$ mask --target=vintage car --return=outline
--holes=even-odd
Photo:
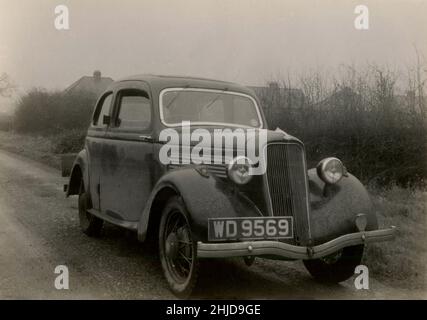
[[[201,259],[215,258],[242,257],[249,266],[256,257],[286,260],[302,260],[313,278],[326,282],[341,282],[352,276],[356,266],[360,264],[366,243],[393,239],[394,227],[380,229],[367,191],[358,179],[349,173],[341,161],[334,157],[323,159],[316,168],[307,169],[304,143],[280,129],[269,130],[258,99],[252,90],[234,83],[197,78],[166,76],[143,75],[130,77],[115,82],[100,97],[96,104],[83,149],[68,168],[63,168],[63,174],[71,176],[65,188],[66,196],[78,195],[79,220],[83,232],[90,236],[98,236],[104,221],[136,232],[140,241],[150,240],[156,243],[164,275],[173,293],[180,297],[188,297],[196,284]],[[223,145],[207,136],[221,134],[221,140],[233,136],[231,144]],[[237,131],[251,137],[239,143]],[[257,163],[246,154],[250,151],[259,157]]]

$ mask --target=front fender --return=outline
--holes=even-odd
[[[81,179],[83,179],[85,190],[89,190],[89,181],[88,160],[87,151],[84,149],[78,153],[76,157],[72,166],[70,177],[67,189],[66,196],[75,195],[79,193],[79,190]]]
[[[366,231],[378,230],[378,222],[367,190],[357,178],[350,174],[342,178],[339,183],[332,185],[326,185],[318,176],[315,169],[308,170],[311,211],[310,212],[310,221],[311,233],[314,245],[326,242],[340,236],[358,231],[355,222],[356,215],[361,213],[366,215],[367,219]]]
[[[196,241],[207,242],[207,234],[208,218],[262,216],[261,212],[252,201],[242,194],[234,184],[229,181],[220,179],[210,175],[206,176],[200,174],[196,168],[192,167],[174,170],[167,173],[158,181],[151,194],[138,225],[138,238],[144,241],[150,219],[160,217],[153,217],[154,214],[161,214],[161,212],[153,212],[152,208],[155,200],[166,189],[173,190],[174,194],[181,196],[190,215],[190,222]],[[318,176],[315,169],[308,170],[309,180],[310,202],[310,226],[312,238],[314,245],[326,242],[342,235],[358,231],[355,224],[356,215],[362,213],[367,217],[367,231],[378,230],[377,219],[370,200],[368,192],[359,180],[350,174],[335,185],[326,185]],[[163,202],[168,200],[164,197]]]
[[[165,174],[157,183],[149,199],[139,222],[138,229],[138,238],[143,241],[147,232],[149,219],[152,219],[153,210],[151,210],[154,201],[159,194],[166,188],[173,189],[175,193],[182,197],[188,212],[190,216],[189,220],[196,241],[207,241],[208,229],[208,218],[256,216],[261,216],[261,213],[252,201],[243,195],[234,184],[229,181],[217,178],[212,175],[202,175],[194,166],[180,169],[173,170]]]

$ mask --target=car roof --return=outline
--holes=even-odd
[[[161,75],[144,74],[140,75],[136,75],[123,78],[115,82],[134,81],[145,81],[151,86],[152,90],[161,91],[162,89],[169,88],[178,87],[201,88],[234,91],[251,95],[251,96],[255,96],[255,93],[250,89],[244,86],[235,83],[211,79],[195,77],[182,76],[166,75]]]

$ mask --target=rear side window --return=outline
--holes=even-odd
[[[123,129],[140,130],[146,130],[150,129],[151,125],[151,104],[147,93],[143,91],[139,90],[122,90],[119,95],[119,110],[116,122],[116,126]]]
[[[103,124],[103,120],[104,116],[108,116],[109,115],[112,99],[112,93],[109,93],[103,97],[97,107],[95,112],[93,121],[93,125],[98,128],[106,128],[104,127],[108,126]]]

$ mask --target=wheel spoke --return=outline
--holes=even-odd
[[[172,232],[176,232],[178,229],[179,220],[178,218],[175,222],[174,226],[172,228]]]
[[[173,220],[174,216],[173,214],[168,220],[166,227],[166,236],[167,236],[174,232],[179,222],[179,219],[176,218],[174,219]]]
[[[183,264],[180,264],[179,267],[183,273],[184,273],[187,277],[190,272],[190,268],[186,268]],[[191,265],[190,266],[191,268]]]
[[[180,254],[185,261],[191,265],[192,261],[192,258],[188,258],[185,254],[180,251],[179,252]]]

